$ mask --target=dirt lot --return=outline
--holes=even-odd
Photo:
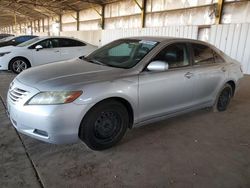
[[[221,113],[214,113],[210,110],[201,110],[128,131],[123,140],[116,147],[100,152],[90,150],[81,142],[71,145],[52,145],[38,141],[23,135],[18,135],[5,114],[4,107],[0,102],[0,187],[44,187],[48,188],[61,187],[136,187],[205,188],[250,188],[250,182],[250,76],[245,76],[241,84],[241,88],[233,100],[228,110]],[[7,72],[0,72],[0,95],[6,100],[7,87],[15,75]]]

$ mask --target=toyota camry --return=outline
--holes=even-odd
[[[141,37],[135,37],[116,40],[98,49],[87,56],[72,60],[55,63],[27,69],[17,76],[11,84],[8,93],[8,109],[11,122],[18,131],[32,137],[46,142],[59,144],[66,143],[74,143],[79,139],[86,143],[89,147],[95,150],[102,150],[111,147],[121,140],[127,130],[139,126],[207,107],[211,107],[216,111],[222,111],[226,110],[239,85],[239,81],[243,75],[240,64],[210,44],[196,40],[173,38]]]

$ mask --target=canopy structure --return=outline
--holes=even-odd
[[[94,6],[101,5],[101,6],[110,3],[117,1],[118,0],[0,0],[0,27],[9,25],[13,25],[19,23],[50,17],[56,16],[57,15],[61,15],[69,11],[77,11],[89,8]]]

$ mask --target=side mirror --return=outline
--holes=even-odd
[[[160,72],[165,71],[169,69],[169,66],[167,62],[161,61],[152,61],[147,67],[147,68],[149,71]]]
[[[36,51],[38,51],[44,48],[40,45],[36,45],[38,46],[35,46]]]

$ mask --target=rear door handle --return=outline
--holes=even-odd
[[[184,76],[189,79],[193,76],[193,73],[189,72],[187,72]]]

